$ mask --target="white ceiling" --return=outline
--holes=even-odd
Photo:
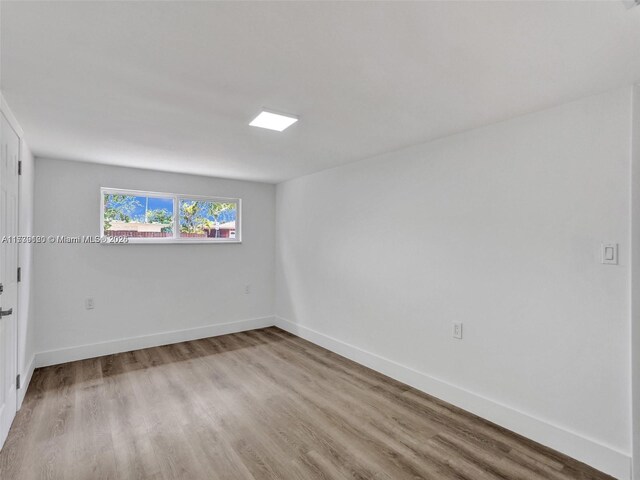
[[[276,182],[522,114],[640,80],[640,7],[628,10],[620,0],[605,2],[410,2],[297,2],[1,2],[1,87],[36,155],[235,178]],[[262,107],[300,116],[300,121],[281,134],[247,126]]]

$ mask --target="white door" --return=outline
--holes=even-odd
[[[0,447],[3,445],[16,412],[17,402],[16,382],[17,370],[17,276],[18,254],[17,242],[10,243],[2,240],[18,235],[18,179],[19,137],[2,114],[0,112],[0,145],[1,149],[0,160],[0,282],[2,289],[0,296]]]

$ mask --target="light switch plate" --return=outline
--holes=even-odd
[[[617,265],[618,263],[618,244],[614,243],[603,243],[601,247],[601,260],[602,264],[606,264]]]
[[[462,339],[462,328],[463,326],[461,322],[454,322],[453,325],[453,329],[452,333],[454,338],[458,339]]]

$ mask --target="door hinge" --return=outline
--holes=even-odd
[[[18,161],[18,175],[22,175],[22,161]]]
[[[17,272],[17,281],[20,282],[21,282],[21,269],[22,268],[18,267]]]
[[[21,376],[19,373],[16,378],[16,389],[20,389],[21,387]]]

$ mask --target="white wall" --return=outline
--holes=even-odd
[[[630,237],[630,154],[631,88],[625,88],[371,159],[286,182],[277,186],[276,314],[279,325],[446,399],[622,478],[628,478],[631,446],[629,313]],[[601,241],[620,243],[620,265],[602,265],[599,261]],[[453,321],[464,322],[464,340],[452,339]]]
[[[242,198],[243,243],[239,244],[102,245],[44,244],[35,247],[36,308],[37,326],[36,341],[39,365],[191,338],[204,337],[238,328],[248,328],[272,323],[274,290],[274,185],[256,183],[36,158],[35,233],[41,235],[98,235],[100,187],[109,187]],[[95,310],[86,310],[84,304],[86,296],[95,298]],[[250,294],[245,294],[245,285],[251,285]]]

